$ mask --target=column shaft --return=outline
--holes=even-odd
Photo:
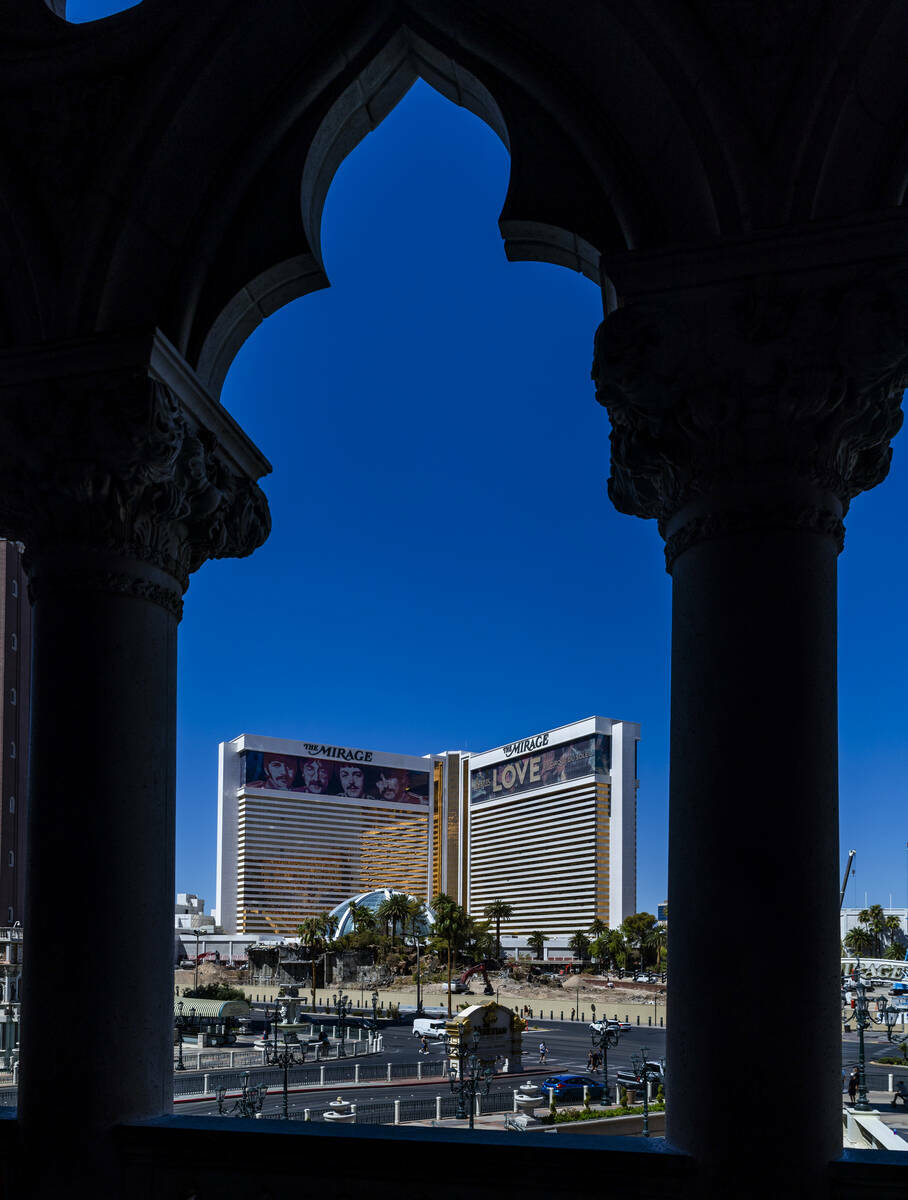
[[[34,613],[30,810],[27,868],[28,951],[24,968],[19,1114],[29,1172],[50,1172],[42,1194],[53,1194],[53,1172],[71,1170],[70,1152],[84,1164],[85,1146],[99,1149],[98,1177],[110,1167],[107,1133],[116,1122],[170,1112],[172,1097],[171,1068],[177,616],[142,595],[68,587],[65,575],[43,580],[39,566]],[[138,567],[144,588],[155,587],[153,568]]]
[[[742,1180],[784,1184],[785,1195],[814,1196],[824,1165],[841,1154],[840,1085],[836,646],[836,543],[813,531],[764,529],[708,539],[683,552],[673,563],[673,613],[669,885],[671,984],[671,1017],[667,1038],[668,1078],[667,1138],[673,1145],[695,1156],[718,1194],[735,1195]]]

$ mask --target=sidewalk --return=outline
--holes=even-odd
[[[906,1148],[908,1148],[908,1108],[903,1104],[894,1107],[891,1102],[892,1092],[886,1091],[868,1090],[867,1095],[868,1101],[875,1111],[874,1115],[878,1117],[887,1127],[906,1141]],[[853,1110],[853,1106],[847,1102],[847,1093],[843,1098],[843,1109],[848,1110]]]

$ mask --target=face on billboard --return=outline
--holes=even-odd
[[[387,801],[398,801],[406,790],[404,778],[401,773],[388,769],[381,771],[376,782],[376,790],[380,799]]]
[[[296,773],[296,760],[294,756],[274,755],[264,755],[263,770],[264,775],[263,786],[270,789],[281,790],[290,790],[293,784]]]
[[[300,790],[312,793],[319,794],[326,791],[331,777],[331,769],[327,760],[311,758],[302,760],[302,778],[303,784]]]
[[[338,768],[337,774],[342,793],[346,796],[356,798],[363,797],[365,793],[365,774],[363,768],[357,764],[341,764]]]
[[[429,794],[429,772],[406,770],[353,761],[338,761],[316,756],[301,757],[257,751],[244,751],[244,785],[251,787],[314,795],[370,800],[399,805],[427,805]]]

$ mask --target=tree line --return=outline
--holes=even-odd
[[[892,914],[886,916],[881,905],[875,904],[859,912],[857,925],[846,933],[842,943],[845,952],[856,957],[870,957],[900,960],[905,956],[905,941],[899,918]]]

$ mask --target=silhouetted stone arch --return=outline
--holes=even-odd
[[[707,47],[673,15],[656,28],[631,11],[596,10],[597,38],[582,36],[590,17],[567,7],[535,17],[502,2],[477,8],[430,3],[333,3],[274,0],[263,8],[229,0],[212,7],[148,0],[111,18],[76,27],[58,19],[40,0],[31,0],[30,17],[52,81],[36,126],[23,123],[27,142],[51,142],[58,176],[48,188],[41,159],[27,163],[40,185],[66,199],[53,219],[66,250],[56,272],[50,267],[37,287],[49,338],[151,325],[160,328],[215,394],[238,347],[266,314],[327,282],[318,244],[321,208],[331,177],[345,154],[391,109],[418,76],[487,121],[509,148],[512,167],[500,225],[510,259],[538,259],[571,267],[602,283],[600,255],[667,243],[699,242],[746,227],[746,171],[731,161],[749,154],[748,136],[734,105],[708,93]]]

